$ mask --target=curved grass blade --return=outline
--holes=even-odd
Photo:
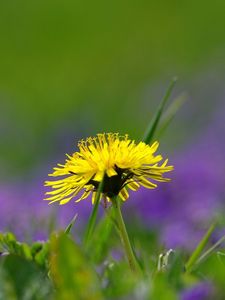
[[[196,248],[193,252],[191,256],[187,262],[185,266],[186,272],[190,272],[192,269],[194,265],[197,261],[199,259],[200,255],[205,247],[207,243],[208,242],[211,235],[215,228],[216,224],[214,223],[213,223],[208,230],[199,243]]]
[[[73,218],[69,224],[66,228],[64,232],[67,234],[69,234],[72,228],[76,221],[78,214],[76,213]]]
[[[165,94],[165,95],[160,103],[155,115],[154,116],[150,122],[145,132],[144,136],[142,140],[147,144],[148,144],[151,142],[154,135],[159,122],[163,111],[168,99],[170,99],[169,98],[177,80],[176,76],[175,78],[173,78]]]

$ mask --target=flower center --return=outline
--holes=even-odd
[[[110,177],[106,175],[105,175],[103,184],[103,188],[102,193],[106,195],[106,196],[110,198],[119,194],[120,190],[124,187],[126,181],[132,177],[134,175],[133,174],[124,169],[121,169],[116,166],[115,168],[117,173],[118,174]],[[95,190],[97,190],[100,183],[99,182],[92,179],[88,182],[88,184],[92,184],[95,188]]]

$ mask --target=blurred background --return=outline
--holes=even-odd
[[[225,84],[225,1],[209,1],[110,1],[36,1],[14,0],[0,2],[0,190],[0,230],[12,230],[22,239],[46,238],[48,231],[67,225],[75,213],[79,212],[78,223],[86,218],[91,208],[90,203],[69,204],[62,207],[55,205],[50,206],[42,200],[44,196],[43,182],[56,164],[64,162],[65,154],[75,152],[78,139],[102,132],[113,132],[128,133],[134,140],[141,137],[172,77],[178,76],[179,80],[170,98],[175,98],[185,93],[187,100],[160,139],[160,151],[175,166],[172,183],[161,185],[157,191],[142,191],[133,195],[127,204],[128,210],[127,218],[134,215],[134,207],[138,219],[144,220],[144,226],[150,230],[157,226],[160,238],[166,246],[193,247],[214,216],[224,209],[224,155],[225,145],[224,136]]]

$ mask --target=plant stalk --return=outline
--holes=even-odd
[[[102,180],[99,184],[96,195],[95,200],[95,201],[91,215],[89,219],[87,227],[84,238],[84,245],[87,247],[91,237],[94,231],[94,230],[96,223],[97,215],[100,202],[101,194],[103,189],[104,181],[104,176]]]
[[[118,196],[112,198],[112,203],[114,208],[115,214],[115,218],[118,224],[119,231],[121,240],[124,247],[125,253],[127,257],[128,262],[132,271],[136,273],[136,272],[140,272],[140,267],[137,261],[132,248],[129,238],[126,228],[121,211],[120,206],[120,202]]]

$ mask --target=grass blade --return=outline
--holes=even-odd
[[[157,110],[156,113],[150,122],[145,132],[144,136],[142,140],[147,144],[148,144],[151,142],[154,135],[159,122],[163,111],[168,99],[170,99],[169,98],[177,80],[177,78],[173,78],[173,79],[170,84]]]
[[[161,120],[161,124],[157,133],[157,137],[161,136],[164,132],[175,116],[177,112],[183,105],[186,102],[187,98],[187,97],[186,93],[183,93],[176,98],[175,98],[166,111],[162,116]]]
[[[217,242],[204,253],[202,254],[196,262],[196,264],[198,264],[205,260],[208,256],[212,254],[214,250],[220,246],[225,240],[225,236],[222,236]]]
[[[197,261],[199,259],[200,255],[202,252],[207,243],[208,242],[211,235],[215,228],[215,223],[213,223],[208,230],[199,243],[196,248],[193,252],[191,256],[187,262],[185,266],[186,270],[186,272],[190,272],[193,266]]]
[[[76,213],[73,218],[69,224],[66,228],[64,232],[67,234],[69,234],[72,228],[76,221],[78,214]]]
[[[84,243],[87,247],[87,245],[89,241],[90,237],[92,234],[94,230],[95,224],[96,222],[99,205],[102,191],[103,190],[104,178],[106,176],[103,176],[103,178],[98,187],[96,195],[95,200],[94,206],[90,217],[88,223],[84,238]]]

